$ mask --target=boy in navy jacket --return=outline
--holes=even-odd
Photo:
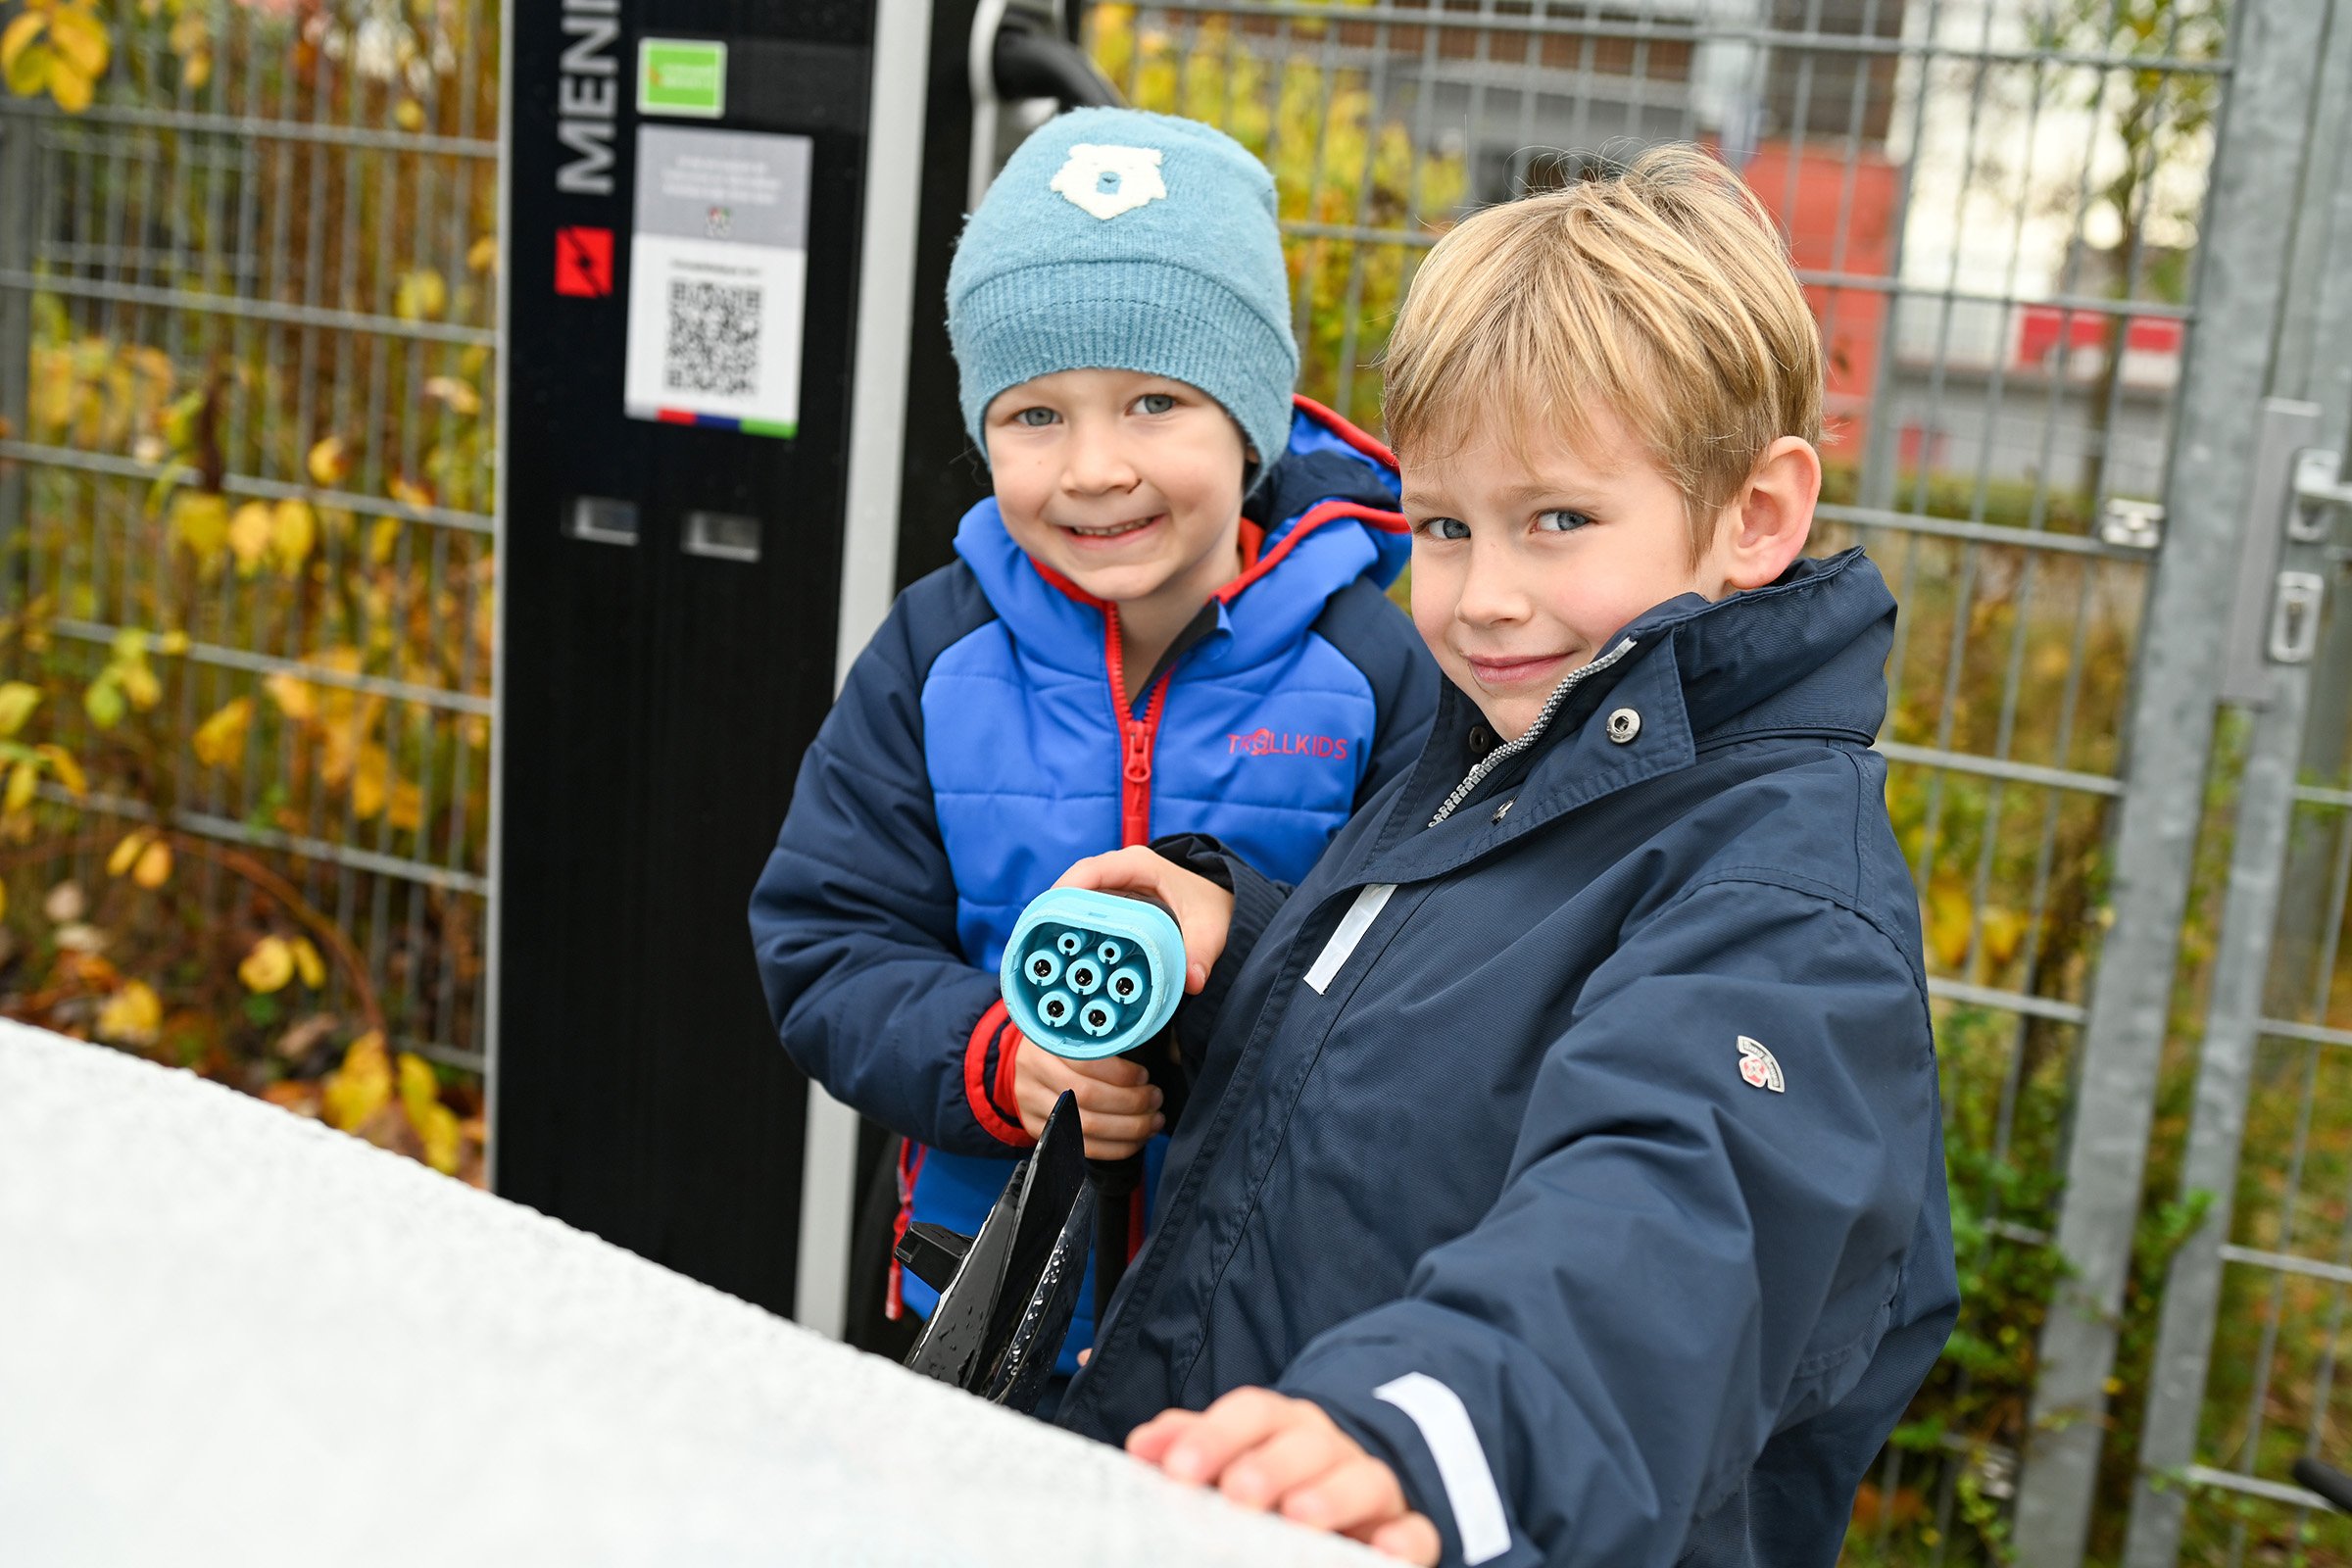
[[[1620,175],[1487,211],[1445,237],[1419,270],[1391,345],[1386,401],[1413,528],[1413,618],[1451,684],[1419,762],[1362,808],[1294,892],[1210,838],[1179,838],[1080,863],[1069,883],[1157,893],[1184,925],[1192,990],[1177,1026],[1198,1076],[1172,1140],[1157,1225],[1056,1419],[1231,1497],[1427,1564],[1833,1564],[1859,1481],[1938,1354],[1957,1311],[1931,1027],[1914,895],[1887,820],[1876,736],[1896,606],[1862,554],[1800,560],[1818,491],[1822,371],[1816,330],[1769,218],[1734,175],[1691,147],[1645,153]]]
[[[1409,624],[1382,593],[1409,552],[1390,453],[1332,413],[1291,395],[1298,365],[1270,177],[1242,147],[1205,125],[1133,111],[1081,111],[1051,122],[1018,148],[961,236],[949,282],[950,326],[967,425],[989,459],[996,493],[963,517],[954,563],[907,589],[856,665],[802,767],[788,816],[750,906],[757,957],[783,1044],[811,1078],[906,1140],[899,1171],[912,1216],[973,1233],[1063,1089],[1076,1092],[1090,1156],[1158,1158],[1161,1093],[1133,1061],[1065,1062],[1021,1038],[998,998],[998,959],[1018,912],[1074,859],[1172,831],[1211,832],[1266,875],[1296,881],[1359,804],[1418,756],[1441,681]],[[868,1291],[926,1315],[934,1293],[877,1256]],[[1091,1284],[1063,1353],[1066,1372],[1091,1335]]]

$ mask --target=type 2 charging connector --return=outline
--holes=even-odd
[[[1013,929],[1001,963],[1002,993],[1013,1023],[1040,1047],[1069,1059],[1096,1059],[1125,1053],[1149,1041],[1166,1024],[1182,996],[1186,970],[1181,931],[1172,917],[1154,902],[1089,890],[1054,888],[1030,903]]]

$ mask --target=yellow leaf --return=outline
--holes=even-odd
[[[190,646],[190,639],[184,630],[175,628],[162,634],[157,643],[157,650],[166,656],[176,657],[184,655]]]
[[[11,769],[5,788],[5,795],[0,797],[0,809],[12,812],[24,809],[35,798],[40,770],[35,762],[27,760],[18,761]]]
[[[24,95],[38,90],[39,78],[29,86],[21,86],[19,80],[20,63],[47,28],[47,18],[37,12],[27,11],[12,20],[0,34],[0,74],[4,74],[10,91]],[[43,60],[41,79],[45,79],[47,62]]]
[[[225,498],[214,493],[182,491],[173,497],[172,517],[174,532],[201,563],[209,566],[228,541],[229,517]]]
[[[23,47],[0,77],[13,95],[30,97],[46,87],[55,58],[53,51],[46,42],[34,41]]]
[[[227,528],[227,543],[236,560],[240,572],[249,576],[256,569],[270,547],[272,533],[272,511],[267,503],[253,500],[238,508]]]
[[[384,808],[390,782],[390,763],[387,750],[380,745],[368,744],[360,748],[352,777],[351,799],[354,811],[361,819],[370,819]]]
[[[183,56],[180,75],[183,86],[191,91],[202,89],[209,81],[212,71],[212,57],[209,49],[199,48]]]
[[[479,394],[473,386],[464,380],[447,376],[434,376],[424,383],[423,390],[426,396],[443,402],[457,415],[469,416],[479,413],[481,406]]]
[[[198,759],[211,767],[228,767],[241,760],[246,736],[253,712],[253,703],[250,698],[240,697],[229,702],[202,722],[192,736],[191,745]]]
[[[370,533],[369,555],[373,564],[384,564],[391,561],[400,537],[401,521],[396,518],[386,517],[379,519]]]
[[[389,1102],[392,1092],[392,1071],[380,1032],[368,1031],[351,1044],[340,1066],[326,1078],[320,1102],[328,1123],[350,1133],[365,1123]]]
[[[438,1085],[429,1063],[415,1054],[401,1053],[397,1064],[399,1097],[413,1123],[420,1123],[427,1109],[438,1103]]]
[[[324,984],[325,968],[318,951],[309,938],[301,937],[293,940],[290,946],[298,973],[304,985],[315,990]]]
[[[421,826],[423,801],[420,786],[405,780],[395,780],[391,786],[387,804],[386,821],[392,828],[412,832],[418,831]]]
[[[439,1102],[437,1080],[428,1062],[414,1054],[402,1054],[398,1061],[398,1092],[404,1112],[420,1140],[425,1162],[445,1174],[455,1174],[461,1147],[461,1126],[455,1112]]]
[[[0,737],[12,736],[22,729],[41,701],[43,695],[39,689],[24,682],[0,683]]]
[[[330,786],[342,787],[352,776],[364,727],[359,721],[325,723],[318,746],[318,762],[321,778]]]
[[[111,853],[107,864],[109,876],[121,876],[130,869],[150,836],[146,830],[138,829],[125,834]]]
[[[498,241],[495,235],[485,235],[475,241],[468,250],[466,264],[469,270],[477,272],[492,270],[495,267],[498,255]]]
[[[142,659],[139,662],[125,664],[120,669],[118,677],[123,694],[133,706],[141,710],[151,710],[161,701],[162,693],[160,682]]]
[[[276,672],[265,678],[264,688],[286,716],[298,722],[308,720],[315,712],[315,689],[307,682],[284,672]]]
[[[94,95],[93,77],[62,55],[52,55],[47,74],[47,82],[50,93],[59,108],[71,114],[80,114],[89,107]]]
[[[61,348],[35,349],[32,355],[29,417],[35,432],[57,432],[72,421],[76,387],[71,352]],[[7,77],[11,91],[15,90],[14,66]],[[30,91],[37,91],[40,83],[36,81]]]
[[[447,300],[446,284],[440,273],[430,269],[419,269],[404,274],[397,285],[394,305],[395,315],[404,319],[416,320],[441,315]]]
[[[317,541],[317,521],[311,506],[299,499],[284,499],[276,504],[271,514],[271,547],[281,568],[288,571],[296,570],[309,557]]]
[[[1936,879],[1922,904],[1927,944],[1937,965],[1945,971],[1957,971],[1967,958],[1972,925],[1972,902],[1965,886],[1956,880]]]
[[[103,24],[87,11],[70,7],[56,10],[50,18],[50,36],[58,55],[84,75],[93,78],[103,74],[111,59],[111,39]]]
[[[387,489],[394,498],[409,506],[419,508],[429,508],[435,504],[435,498],[429,489],[404,475],[396,475],[389,481]]]
[[[122,719],[126,709],[123,694],[118,680],[103,672],[85,691],[84,708],[95,724],[102,729],[110,729]]]
[[[150,890],[160,888],[170,877],[172,867],[172,856],[168,844],[159,839],[147,847],[140,856],[132,873],[132,879],[138,886]]]
[[[87,793],[87,780],[76,760],[61,746],[54,744],[45,744],[35,749],[37,753],[49,762],[51,770],[62,785],[78,797]]]
[[[270,994],[283,988],[294,975],[294,960],[290,947],[281,937],[270,936],[262,939],[239,965],[237,973],[249,990],[257,994]]]
[[[461,1125],[455,1112],[446,1105],[435,1103],[427,1107],[421,1120],[412,1114],[412,1122],[420,1139],[424,1160],[433,1169],[445,1175],[456,1175],[462,1148]]]
[[[2031,929],[2032,923],[2026,916],[2006,906],[1987,906],[1982,915],[1982,942],[1987,962],[1996,969],[2006,966],[2015,956]]]
[[[395,122],[401,129],[414,133],[423,128],[425,117],[421,106],[415,98],[403,97],[395,108]]]
[[[321,486],[332,487],[341,484],[349,474],[350,461],[346,444],[340,436],[329,435],[315,443],[308,455],[306,467],[314,481]]]
[[[129,980],[102,1007],[96,1019],[96,1031],[102,1039],[132,1045],[152,1045],[160,1031],[163,1010],[160,999],[151,987],[138,980]]]

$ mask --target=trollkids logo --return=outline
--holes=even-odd
[[[1253,733],[1228,733],[1228,755],[1257,757],[1279,756],[1319,758],[1343,760],[1348,759],[1350,743],[1347,738],[1301,732],[1277,732],[1267,727]]]

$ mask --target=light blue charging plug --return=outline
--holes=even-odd
[[[1087,890],[1054,888],[1031,903],[1014,925],[1001,963],[1001,989],[1010,1017],[1023,1034],[1051,1052],[1071,1059],[1099,1059],[1142,1046],[1163,1027],[1182,996],[1186,968],[1181,933],[1173,917],[1153,902]]]

